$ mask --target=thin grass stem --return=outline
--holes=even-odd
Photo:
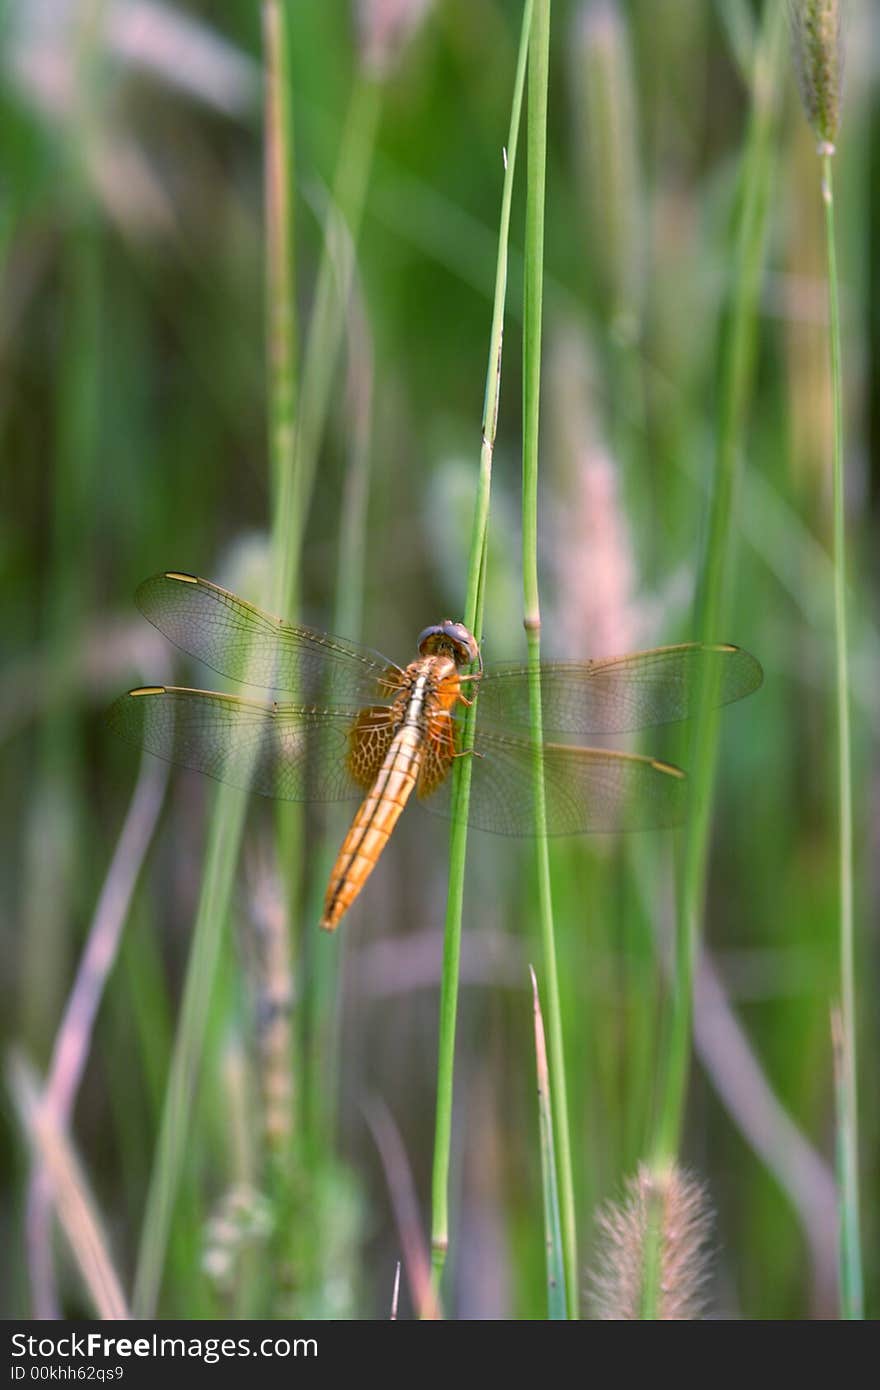
[[[189,1134],[220,952],[236,872],[248,799],[245,793],[223,785],[216,796],[210,824],[207,851],[180,1016],[163,1104],[157,1149],[147,1197],[134,1283],[133,1308],[135,1317],[148,1318],[155,1315],[173,1215]]]
[[[529,966],[532,985],[541,1159],[548,1300],[548,1317],[552,1320],[561,1320],[567,1317],[565,1292],[566,1282],[563,1264],[556,1157],[553,1137],[552,1098],[544,1025],[535,970]]]
[[[356,284],[352,294],[348,319],[348,376],[346,393],[350,446],[340,517],[333,632],[357,640],[361,637],[370,485],[373,400],[373,347],[366,303],[361,288]],[[312,975],[308,1052],[306,1057],[307,1119],[318,1154],[333,1155],[339,1094],[341,1031],[340,985],[345,941],[322,936],[316,944]],[[321,848],[322,878],[328,878],[335,854],[326,839]]]
[[[265,139],[264,201],[265,250],[265,314],[269,387],[269,448],[276,528],[280,529],[289,513],[289,496],[292,486],[296,417],[296,318],[293,204],[294,148],[290,92],[288,7],[277,0],[266,0],[263,6],[263,28],[266,70],[264,123]],[[283,613],[289,595],[285,592],[283,567],[275,563],[273,607]],[[282,536],[275,531],[276,550],[280,547]]]
[[[471,776],[470,757],[458,757],[453,770],[453,815],[440,999],[436,1112],[432,1178],[432,1271],[435,1290],[438,1295],[449,1248],[449,1184],[455,1043],[461,946],[462,913],[467,844],[467,816]],[[464,623],[479,639],[482,627],[492,464],[499,410],[503,332],[508,272],[508,245],[512,194],[534,0],[525,0],[514,84],[508,140],[504,155],[504,171],[493,309],[482,424],[482,442],[471,538]],[[476,705],[467,709],[463,725],[461,751],[466,752],[473,744]]]
[[[342,133],[332,192],[325,209],[322,251],[304,348],[298,403],[296,399],[295,341],[286,319],[272,320],[274,301],[290,292],[293,282],[291,209],[293,204],[292,188],[267,204],[267,236],[273,210],[280,225],[268,243],[269,305],[271,381],[270,426],[272,434],[273,473],[277,489],[272,538],[274,611],[295,618],[299,608],[302,546],[316,478],[321,441],[330,411],[340,405],[339,358],[345,324],[349,316],[357,247],[382,106],[382,78],[361,68],[354,83]],[[320,1088],[322,1094],[321,1125],[312,1136],[320,1141],[310,1146],[305,1132],[303,1157],[324,1164],[330,1155],[335,1082],[329,1081],[336,1053],[332,1023],[339,969],[325,942],[319,943],[324,968],[313,976],[312,1008],[322,1025],[311,1043],[300,1034],[303,1072],[302,1101],[297,1108],[297,1125],[309,1125],[317,1116],[307,1110]],[[303,840],[303,808],[287,804],[278,809],[278,848],[291,920],[295,921],[302,898],[301,859]],[[291,177],[293,163],[288,99],[282,95],[267,111],[275,120],[267,123],[267,136],[283,153],[268,164]],[[281,22],[272,37],[279,54],[266,53],[279,88],[289,85],[287,58],[288,6],[271,5]],[[279,1252],[285,1270],[284,1247],[296,1233],[279,1229]],[[299,962],[298,932],[294,931],[293,953]],[[328,1044],[323,1059],[314,1050],[322,1043]]]
[[[215,798],[181,1014],[162,1113],[156,1159],[150,1183],[135,1278],[133,1302],[137,1317],[151,1317],[155,1313],[177,1191],[179,1186],[225,921],[228,915],[248,801],[246,793],[222,785]],[[274,507],[272,596],[276,606],[286,608],[285,598],[294,595],[300,555],[289,541],[303,533],[294,509],[298,498],[294,433],[296,403],[294,325],[292,304],[293,290],[292,231],[292,143],[287,56],[287,9],[277,0],[267,0],[263,8],[266,72],[266,299],[268,316],[270,449]]]
[[[561,1006],[554,926],[544,783],[540,750],[543,740],[540,675],[540,610],[537,565],[537,513],[545,197],[550,15],[550,0],[540,0],[535,9],[529,67],[529,94],[527,128],[528,168],[527,177],[524,292],[523,503],[522,531],[523,553],[524,615],[530,672],[531,735],[534,749],[534,809],[539,920],[544,962],[555,1146],[557,1162],[568,1317],[578,1317],[577,1243]]]
[[[264,197],[266,355],[268,374],[268,438],[270,474],[273,486],[273,511],[270,599],[271,610],[295,619],[300,562],[299,539],[302,530],[297,513],[297,385],[294,235],[294,149],[289,58],[290,7],[276,0],[266,0],[262,10],[266,78],[264,125],[265,150]],[[265,1055],[264,1094],[278,1100],[266,1132],[271,1187],[276,1203],[276,1243],[284,1244],[287,1234],[282,1229],[294,1126],[294,1088],[292,1030],[288,1011],[279,1010],[273,1021],[274,1046]],[[266,963],[271,963],[269,987],[276,997],[289,1000],[292,995],[290,920],[296,913],[301,877],[302,812],[298,806],[280,805],[276,816],[279,859],[283,868],[285,910],[264,913]],[[275,1250],[279,1270],[288,1268],[283,1252]]]
[[[835,630],[837,729],[837,765],[839,808],[839,925],[841,1029],[839,1088],[840,1283],[842,1312],[845,1319],[863,1318],[863,1286],[860,1235],[860,1204],[858,1162],[857,1060],[854,941],[853,850],[849,665],[847,627],[842,365],[832,161],[833,150],[826,148],[822,157],[822,184],[826,234],[829,308],[829,339],[833,416],[832,471],[833,499],[834,622]]]
[[[299,606],[300,565],[304,533],[315,483],[321,441],[331,409],[337,408],[340,400],[338,360],[345,325],[350,308],[357,245],[381,112],[383,85],[379,79],[361,70],[355,81],[343,129],[332,192],[325,211],[323,245],[303,354],[297,419],[289,432],[282,417],[277,437],[278,448],[286,452],[287,464],[282,471],[273,524],[274,611],[295,618]],[[279,849],[288,901],[292,903],[300,897],[296,870],[302,842],[302,813],[298,806],[286,805],[278,809]],[[281,399],[286,395],[283,379],[278,385]],[[332,970],[326,984],[332,988],[336,973]]]
[[[748,400],[751,392],[773,168],[773,133],[781,89],[786,15],[782,6],[769,6],[755,57],[752,111],[741,178],[729,322],[722,349],[715,464],[706,544],[695,606],[695,629],[702,640],[711,644],[726,630],[732,583],[735,509],[740,477]],[[661,1065],[660,1099],[652,1143],[651,1169],[657,1181],[670,1171],[678,1156],[691,1057],[694,981],[701,936],[717,752],[718,714],[716,706],[717,668],[713,663],[701,679],[697,695],[690,759],[692,772],[691,815],[685,831],[681,857],[672,990],[668,1033]],[[654,1274],[659,1256],[656,1231],[651,1231],[645,1247],[642,1316],[650,1321],[658,1316],[660,1290]]]
[[[772,138],[780,90],[785,18],[783,6],[770,6],[758,50],[753,81],[754,103],[742,173],[729,323],[722,350],[716,453],[707,542],[698,590],[695,617],[696,632],[706,642],[717,641],[726,628],[732,579],[733,527],[748,403],[752,383],[760,291],[774,165]],[[690,766],[692,770],[692,812],[684,836],[678,902],[676,946],[670,1028],[661,1081],[661,1099],[653,1147],[653,1161],[658,1170],[667,1168],[677,1157],[689,1068],[693,985],[703,910],[717,744],[717,718],[712,689],[718,670],[710,669],[698,693]]]
[[[280,527],[295,530],[289,552],[280,541],[274,546],[281,560],[278,583],[287,603],[285,611],[295,612],[298,604],[298,561],[316,474],[319,448],[338,377],[338,360],[354,272],[354,255],[362,219],[382,103],[382,83],[362,71],[356,78],[342,135],[331,203],[325,222],[325,237],[303,355],[299,416],[296,427],[297,465],[289,480],[289,492],[284,490],[275,519],[276,537]]]

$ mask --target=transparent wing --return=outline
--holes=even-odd
[[[546,744],[541,752],[546,798],[547,834],[554,835],[670,827],[682,822],[686,811],[686,775],[677,767],[648,758],[619,752]],[[534,836],[533,803],[533,749],[528,741],[505,737],[478,728],[472,764],[471,792],[467,822],[475,828],[512,836]],[[452,776],[422,801],[425,808],[451,818]]]
[[[142,582],[135,597],[142,612],[173,643],[217,671],[243,683],[290,692],[299,705],[373,703],[393,698],[399,669],[379,654],[342,639],[275,618],[209,581],[170,571]]]
[[[544,730],[557,733],[592,734],[620,733],[679,721],[692,715],[704,675],[717,682],[715,704],[724,705],[744,697],[759,687],[764,676],[759,662],[745,650],[728,644],[706,645],[696,643],[665,647],[615,658],[583,662],[547,662],[541,664],[541,691]],[[494,667],[473,685],[478,695],[478,724],[528,729],[530,722],[528,667],[521,665]]]
[[[359,711],[308,709],[290,705],[267,705],[229,695],[172,687],[150,687],[130,692],[116,701],[107,715],[111,726],[126,739],[167,760],[244,789],[286,800],[338,801],[361,796],[363,791],[349,765],[350,735]],[[376,723],[376,737],[382,733]]]

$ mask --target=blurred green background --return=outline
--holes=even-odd
[[[3,1046],[43,1072],[138,775],[138,756],[103,724],[104,709],[126,687],[167,680],[211,686],[136,611],[137,582],[164,568],[199,573],[259,602],[266,566],[270,491],[266,423],[260,6],[124,0],[5,0],[0,7],[0,439],[1,443],[0,912]],[[733,623],[716,637],[748,647],[766,669],[762,691],[725,713],[706,917],[710,964],[701,976],[684,1160],[707,1185],[714,1216],[711,1309],[722,1317],[834,1316],[832,1004],[837,996],[830,441],[823,241],[817,160],[786,57],[777,74],[773,190],[737,532]],[[687,639],[710,474],[739,166],[751,104],[748,77],[760,6],[696,0],[555,0],[551,54],[540,536],[545,653],[579,659]],[[506,133],[521,9],[513,0],[325,1],[291,6],[297,323],[303,354],[350,105],[366,80],[379,115],[375,143],[361,142],[365,200],[338,352],[326,358],[330,392],[303,552],[301,617],[408,661],[424,625],[461,612],[479,445]],[[334,938],[317,937],[322,878],[346,823],[344,807],[307,812],[305,871],[291,932],[293,1148],[284,1205],[266,1192],[260,1077],[267,1051],[261,925],[281,894],[272,809],[252,806],[222,953],[158,1308],[172,1318],[291,1311],[319,1316],[387,1316],[396,1260],[427,1232],[448,828],[415,809],[405,816],[370,884]],[[469,847],[454,1133],[449,1313],[464,1317],[542,1317],[546,1307],[529,963],[537,955],[530,846],[475,833]],[[672,923],[674,837],[562,842],[552,846],[583,1281],[588,1286],[596,1209],[635,1168],[649,1136],[663,986],[657,952]],[[877,419],[877,25],[868,1],[850,6],[846,101],[837,161],[850,531],[862,1166],[868,1309],[876,1308],[878,850]],[[124,1288],[131,1285],[197,901],[213,783],[173,773],[97,1021],[71,1131]],[[522,180],[517,181],[483,652],[487,662],[523,655],[519,525]],[[27,1145],[7,1089],[0,1110],[4,1315],[28,1313]],[[340,606],[340,545],[366,488],[364,571]],[[56,1244],[59,1308],[72,1317],[91,1307],[62,1238]],[[413,1311],[406,1259],[400,1316]],[[649,750],[682,756],[665,734]],[[266,1282],[264,1250],[284,1273]]]

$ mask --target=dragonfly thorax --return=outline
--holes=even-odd
[[[404,683],[396,702],[401,721],[422,727],[429,722],[437,710],[451,710],[458,702],[460,695],[460,685],[457,665],[453,657],[443,653],[426,655],[408,665],[404,674]]]

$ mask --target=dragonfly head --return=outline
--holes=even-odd
[[[446,655],[452,658],[458,668],[477,662],[482,666],[480,650],[474,637],[463,624],[446,618],[441,623],[427,627],[420,635],[418,641],[418,649],[421,656],[434,655]]]

